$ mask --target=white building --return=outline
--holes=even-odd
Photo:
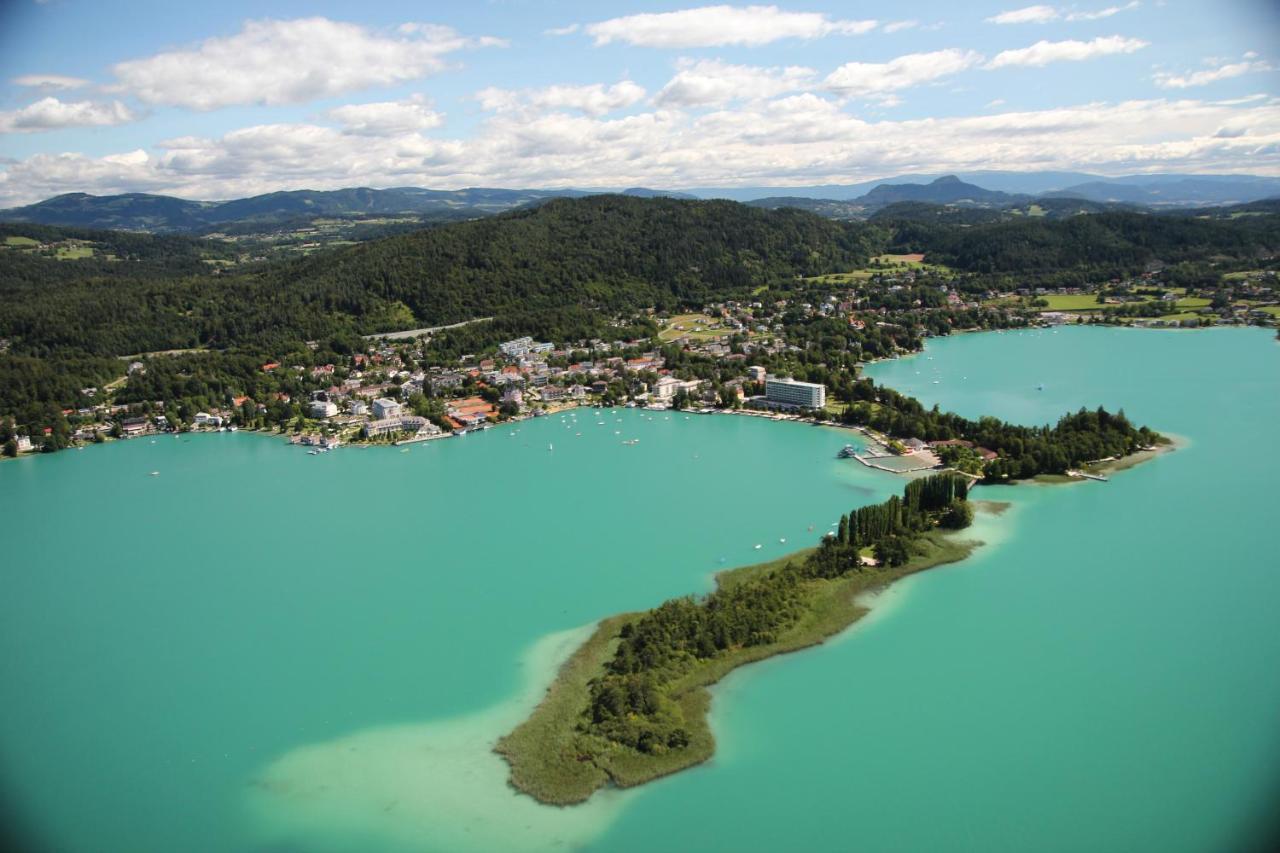
[[[372,408],[374,420],[382,420],[400,417],[403,411],[401,404],[394,400],[387,398],[378,398],[373,401]]]
[[[418,436],[437,435],[441,433],[440,429],[423,417],[412,415],[398,415],[393,417],[371,421],[365,424],[364,429],[366,436],[373,437],[399,432],[410,432]]]
[[[747,372],[750,379],[757,382],[765,381],[767,374],[767,372],[765,368],[761,366],[750,366]]]
[[[766,399],[769,403],[782,406],[810,409],[822,409],[825,405],[825,386],[821,384],[803,382],[787,378],[767,378],[766,383]]]
[[[310,417],[317,419],[329,418],[338,414],[338,408],[336,404],[327,400],[314,400],[309,403],[308,409]]]
[[[681,383],[678,379],[670,376],[662,376],[654,383],[653,392],[656,398],[660,400],[669,400],[674,397]]]

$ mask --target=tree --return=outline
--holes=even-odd
[[[18,445],[16,439],[10,438],[4,445],[3,452],[5,456],[12,458],[16,457],[18,454]]]

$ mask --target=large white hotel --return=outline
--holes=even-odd
[[[782,407],[792,407],[808,409],[822,409],[825,405],[825,385],[799,381],[788,378],[777,378],[771,377],[766,379],[766,402],[772,405]]]

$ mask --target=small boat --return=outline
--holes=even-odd
[[[1045,386],[1042,383],[1037,386],[1037,390],[1039,391],[1043,391]]]
[[[779,543],[782,544],[786,544],[787,541],[785,537],[779,539]]]
[[[755,550],[760,550],[762,547],[762,545],[760,544],[756,544],[754,547]]]
[[[844,459],[851,458],[856,456],[856,450],[853,445],[847,444],[837,453],[837,458]]]
[[[549,443],[548,447],[548,451],[553,451],[554,449],[553,444]]]
[[[151,473],[150,471],[150,476],[157,476],[161,473],[158,471],[152,471]]]

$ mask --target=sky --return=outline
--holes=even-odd
[[[611,3],[562,0],[471,0],[467,2],[101,2],[97,0],[0,0],[0,208],[67,193],[151,192],[212,201],[287,189],[352,187],[716,187],[842,184],[912,173],[1071,170],[1111,176],[1154,172],[1280,174],[1280,0],[1089,0],[1080,3],[974,2],[788,2],[784,4]]]

